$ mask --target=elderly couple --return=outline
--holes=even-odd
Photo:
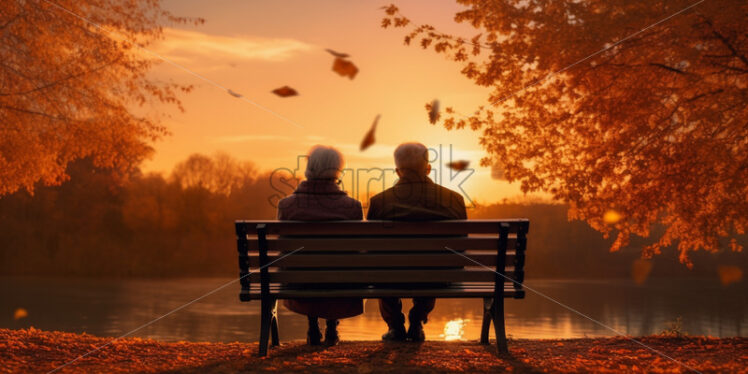
[[[428,149],[421,143],[405,143],[398,146],[393,154],[399,179],[394,186],[372,197],[367,216],[367,220],[412,220],[466,219],[466,209],[462,196],[433,182],[428,176],[431,170],[428,160]],[[361,203],[345,194],[338,185],[344,162],[342,154],[332,147],[316,146],[310,152],[305,173],[306,178],[291,195],[281,200],[278,206],[278,220],[360,220],[363,216]],[[334,345],[340,340],[337,331],[338,319],[353,317],[363,313],[363,301],[359,299],[319,299],[315,300],[286,300],[285,305],[290,310],[308,316],[309,326],[307,334],[307,342],[312,345],[322,344],[322,336],[318,324],[318,318],[326,319],[325,345]],[[412,341],[419,342],[425,339],[422,324],[427,322],[428,313],[435,307],[435,298],[413,298],[413,306],[408,315],[409,327],[406,333],[401,301],[398,297],[379,299],[380,313],[390,330],[381,337],[386,341]]]

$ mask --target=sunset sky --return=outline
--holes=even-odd
[[[302,155],[314,144],[334,145],[345,154],[348,168],[392,168],[392,153],[396,145],[404,141],[419,141],[433,148],[443,147],[441,165],[448,161],[450,144],[453,158],[470,160],[475,172],[462,186],[472,200],[486,203],[521,196],[519,186],[491,179],[489,169],[477,166],[483,154],[478,142],[478,133],[467,130],[449,132],[439,125],[429,125],[424,105],[435,98],[463,113],[469,113],[484,102],[489,90],[474,85],[460,74],[458,65],[419,47],[403,45],[404,29],[381,29],[380,24],[383,13],[380,7],[389,3],[378,1],[293,1],[251,2],[176,0],[164,2],[164,7],[177,15],[204,17],[206,24],[195,27],[182,25],[166,27],[164,40],[149,48],[199,75],[231,90],[291,121],[287,121],[230,95],[226,91],[164,61],[152,71],[156,78],[195,85],[195,91],[181,97],[187,112],[181,113],[172,107],[160,105],[145,105],[144,110],[161,117],[173,134],[156,143],[156,155],[144,165],[144,170],[167,172],[177,163],[193,153],[212,154],[221,150],[241,160],[251,160],[263,169],[295,168],[297,155]],[[397,2],[403,13],[417,23],[430,23],[442,31],[471,37],[475,30],[467,26],[455,24],[452,18],[461,7],[451,0],[410,0]],[[331,72],[333,57],[324,48],[348,53],[360,70],[354,81]],[[377,114],[381,114],[375,145],[363,152],[358,151],[359,144]],[[300,96],[280,99],[269,91],[287,84],[299,91]],[[445,173],[440,183],[453,189],[465,178],[457,177],[452,181]]]

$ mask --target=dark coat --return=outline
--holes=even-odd
[[[293,194],[281,200],[278,205],[278,220],[300,220],[309,221],[332,220],[359,220],[363,218],[361,202],[347,196],[332,180],[308,180],[301,183]],[[328,319],[338,319],[356,316],[363,313],[363,300],[359,298],[333,299],[318,298],[312,299],[285,300],[284,304],[289,310],[312,317],[316,317]],[[292,256],[303,256],[303,253],[297,253]]]
[[[467,219],[466,209],[462,195],[435,183],[426,176],[419,178],[405,176],[400,178],[394,186],[372,197],[367,215],[367,220],[431,221],[436,220]],[[397,317],[393,317],[389,311],[393,307],[382,304],[393,303],[395,299],[380,299],[380,311],[385,321],[394,321]],[[429,310],[433,308],[434,298],[420,298],[420,306],[411,310],[417,310],[416,314],[423,313],[420,308],[424,307]],[[433,287],[447,285],[439,283],[432,284],[420,284],[419,287]],[[387,284],[386,287],[399,287],[403,285],[394,284]],[[449,253],[445,250],[434,253]],[[412,285],[404,285],[406,287],[415,287]],[[428,310],[423,317],[425,321]]]
[[[417,178],[409,177],[403,177],[392,187],[370,198],[370,205],[367,215],[367,220],[401,220],[416,221],[462,219],[467,218],[464,200],[461,195],[449,189],[435,183],[428,177]]]
[[[331,180],[309,180],[301,182],[293,194],[279,201],[277,219],[282,220],[307,220],[312,221],[335,220],[361,220],[363,216],[361,203],[357,200],[350,197]]]

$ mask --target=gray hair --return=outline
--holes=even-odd
[[[342,170],[344,163],[343,155],[339,151],[332,147],[320,145],[316,145],[309,151],[308,158],[308,162],[306,167],[305,176],[308,179],[333,179],[337,178]]]
[[[403,172],[415,173],[419,175],[425,174],[428,164],[428,150],[425,145],[415,142],[408,142],[399,145],[394,152],[394,156],[396,167]]]

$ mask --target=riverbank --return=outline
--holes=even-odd
[[[32,328],[20,330],[0,329],[0,372],[7,373],[25,372],[46,373],[104,344],[102,349],[61,368],[59,373],[86,372],[209,373],[264,372],[352,373],[407,372],[441,373],[452,372],[502,372],[525,373],[550,372],[640,372],[671,373],[688,372],[687,367],[675,362],[679,362],[703,373],[748,372],[748,338],[663,337],[653,336],[636,338],[642,343],[672,358],[668,359],[626,338],[604,338],[544,340],[510,340],[510,356],[496,357],[494,345],[487,347],[473,341],[462,342],[388,343],[360,341],[346,342],[332,348],[310,347],[300,342],[290,342],[273,349],[266,358],[256,357],[257,343],[202,343],[184,342],[170,343],[138,338],[125,338],[111,342],[111,338],[96,337],[91,335],[44,331]]]

